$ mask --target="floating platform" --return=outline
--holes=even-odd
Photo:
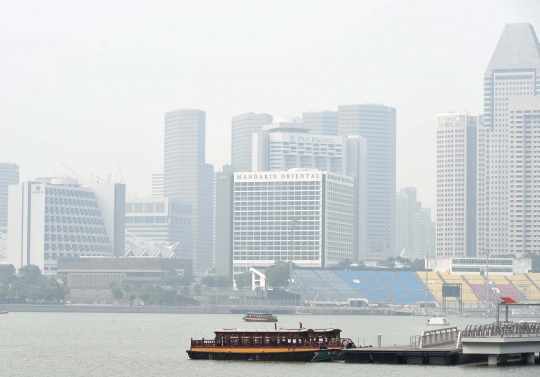
[[[463,355],[462,348],[455,348],[455,344],[449,344],[436,347],[422,348],[413,348],[409,346],[369,347],[346,349],[344,353],[346,363],[372,363],[395,364],[407,364],[448,365],[458,365],[470,362],[475,362],[488,360],[485,355]]]

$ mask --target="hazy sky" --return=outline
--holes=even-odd
[[[219,167],[230,162],[230,125],[232,116],[246,112],[268,112],[276,117],[288,115],[300,116],[303,111],[336,110],[339,104],[373,102],[395,107],[397,111],[397,187],[414,186],[419,189],[419,198],[434,209],[436,197],[436,114],[449,111],[481,112],[483,103],[483,73],[506,22],[530,22],[540,33],[540,1],[382,1],[200,1],[0,1],[0,162],[17,162],[21,167],[21,180],[28,180],[37,176],[70,174],[54,157],[59,158],[82,176],[119,177],[116,161],[120,164],[131,192],[141,196],[150,194],[151,174],[162,170],[164,112],[179,108],[198,108],[207,112],[207,161]]]

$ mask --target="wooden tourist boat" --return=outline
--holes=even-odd
[[[242,319],[246,322],[278,322],[277,316],[274,315],[270,313],[257,313],[249,312]]]
[[[214,339],[191,340],[191,347],[187,352],[190,359],[223,360],[283,361],[330,361],[337,358],[344,346],[338,344],[341,330],[335,329],[314,330],[313,329],[295,329],[253,330],[228,329],[216,330]]]
[[[355,348],[356,346],[353,341],[349,338],[340,338],[341,330],[337,329],[330,328],[328,329],[314,329],[312,337],[316,341],[328,347],[328,352],[329,356],[335,355],[332,360],[344,360],[345,358],[344,352],[342,352],[344,349]]]
[[[0,314],[7,314],[9,313],[6,309],[2,308],[0,308]]]

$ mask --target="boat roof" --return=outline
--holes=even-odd
[[[307,332],[310,330],[308,329],[276,329],[278,330],[272,329],[241,329],[231,328],[229,329],[220,329],[213,331],[216,333],[220,332],[223,333],[278,333],[289,332],[287,333],[295,332],[299,333],[303,332]]]

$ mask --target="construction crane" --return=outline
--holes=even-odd
[[[69,167],[63,162],[58,158],[56,157],[54,158],[63,166],[79,179],[80,182],[82,183],[86,183],[88,182],[84,179],[73,170]]]
[[[131,200],[133,198],[130,192],[127,184],[124,178],[124,176],[121,168],[118,162],[116,160],[116,164],[119,172],[122,179],[122,181],[126,186],[126,191],[128,195],[128,196]]]

